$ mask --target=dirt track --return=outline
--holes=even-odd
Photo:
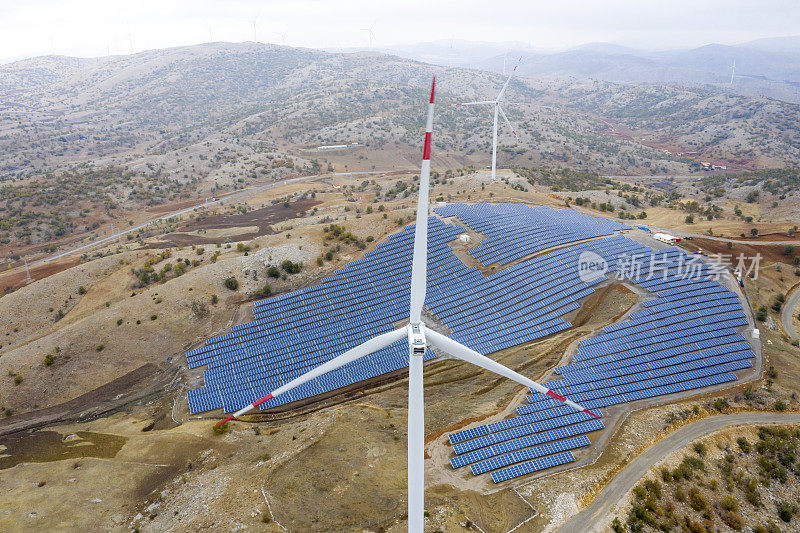
[[[683,427],[649,448],[635,459],[618,474],[611,481],[590,506],[576,515],[558,530],[562,533],[584,533],[603,530],[610,517],[606,516],[612,507],[617,502],[660,460],[673,452],[682,448],[698,438],[732,425],[757,424],[800,424],[800,413],[738,413],[729,415],[720,415],[706,418]]]
[[[156,364],[148,363],[100,387],[67,402],[47,408],[9,417],[0,421],[0,436],[63,422],[88,420],[122,407],[130,403],[164,391],[172,381],[176,372],[167,368],[159,368]]]
[[[781,312],[781,318],[784,330],[788,336],[796,340],[798,337],[798,333],[793,323],[793,318],[800,302],[800,286],[796,286],[788,297]]]

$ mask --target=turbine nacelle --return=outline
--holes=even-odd
[[[425,334],[425,324],[421,322],[417,324],[413,324],[409,323],[406,327],[408,332],[408,338],[410,353],[411,356],[424,356],[427,349],[427,344]]]

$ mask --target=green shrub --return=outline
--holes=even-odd
[[[53,364],[54,360],[54,356],[51,354],[47,354],[44,358],[44,365],[46,366],[50,366]]]
[[[96,351],[99,352],[103,351],[104,347],[104,344],[98,344],[96,347]]]
[[[736,498],[729,494],[722,498],[720,505],[724,510],[729,511],[738,512],[739,504]]]
[[[216,305],[218,302],[218,296],[215,294],[213,294],[211,298],[211,301],[212,305]]]
[[[699,456],[704,457],[706,453],[706,447],[702,442],[698,442],[694,444],[693,448],[694,450]]]
[[[688,492],[689,496],[689,504],[691,508],[697,511],[702,511],[706,509],[708,505],[708,503],[699,491],[698,487],[691,487]]]
[[[84,286],[80,286],[78,289],[78,294],[83,295],[87,292],[87,290]]]
[[[276,279],[280,277],[280,272],[278,268],[274,266],[270,266],[267,271],[268,276]]]
[[[291,260],[286,259],[281,263],[281,267],[286,273],[291,274],[299,273],[301,270],[303,265],[299,262],[294,264]]]
[[[157,314],[154,314],[150,316],[150,320],[153,321],[155,321],[157,318]]]
[[[751,451],[751,446],[748,440],[744,437],[741,437],[737,438],[737,443],[740,449],[743,453],[747,454]]]
[[[731,528],[737,531],[741,531],[744,526],[744,520],[742,516],[735,512],[726,512],[723,518],[723,522]]]
[[[778,502],[777,507],[779,518],[784,522],[788,523],[791,521],[793,513],[793,507],[787,502]]]
[[[238,280],[234,277],[230,277],[224,280],[225,287],[233,291],[238,290],[239,284]]]

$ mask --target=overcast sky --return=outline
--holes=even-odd
[[[734,44],[762,37],[800,34],[800,0],[562,0],[542,2],[537,0],[449,1],[416,0],[386,2],[379,0],[281,0],[127,0],[0,0],[0,62],[53,53],[86,57],[213,41],[245,41],[254,39],[252,19],[256,20],[257,40],[281,44],[284,32],[287,45],[321,48],[368,46],[368,34],[363,28],[373,27],[375,47],[452,38],[485,41],[518,41],[542,48],[564,48],[589,42],[604,41],[646,48],[670,48],[696,46],[712,42]]]

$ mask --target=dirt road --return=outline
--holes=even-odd
[[[106,243],[112,243],[128,233],[132,233],[156,223],[191,212],[201,208],[206,208],[214,204],[228,202],[236,198],[290,183],[330,176],[383,174],[391,171],[366,171],[362,172],[350,172],[312,175],[308,176],[302,176],[246,189],[223,197],[210,200],[176,211],[165,214],[159,217],[117,233],[111,235],[39,260],[30,264],[31,267],[50,261],[62,258],[94,247]]]
[[[683,237],[696,237],[723,242],[729,242],[742,244],[759,245],[783,245],[800,244],[800,240],[770,240],[748,239],[735,239],[724,237],[711,236],[707,234],[702,234],[679,230],[658,227],[643,221],[638,222],[633,221],[629,224],[633,226],[643,225],[647,226],[652,232],[662,232],[674,234]],[[606,214],[574,205],[569,208],[577,211],[598,218],[604,218],[617,221],[620,221],[619,217],[612,214]]]
[[[607,516],[612,507],[646,474],[653,465],[671,453],[684,447],[695,440],[725,427],[739,425],[779,423],[784,424],[800,424],[800,413],[757,413],[753,412],[709,417],[683,427],[668,436],[644,452],[636,458],[614,477],[590,506],[576,515],[559,529],[559,533],[586,533],[608,529],[608,523],[612,517]]]
[[[793,318],[800,302],[800,286],[797,286],[788,297],[781,312],[781,319],[783,327],[786,333],[790,338],[797,339],[798,337],[798,333],[793,323]]]

